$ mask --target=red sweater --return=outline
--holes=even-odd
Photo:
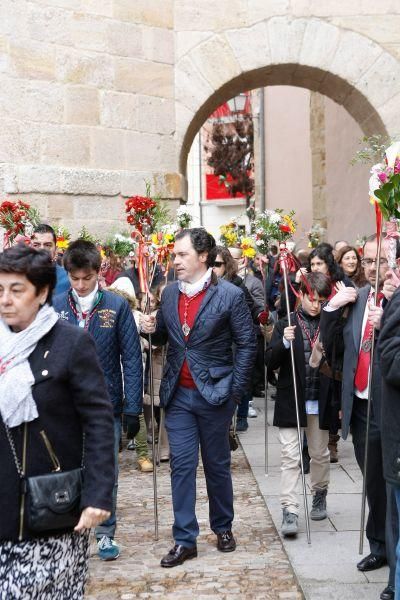
[[[206,290],[204,290],[192,299],[189,303],[187,309],[187,316],[186,321],[189,327],[192,328],[194,324],[196,316],[206,292]],[[179,385],[188,388],[194,389],[196,386],[191,374],[186,359],[182,366],[181,373],[180,371]],[[185,295],[180,292],[178,305],[179,319],[182,326],[184,322],[185,302],[184,303]],[[185,336],[185,340],[186,342],[189,336]]]

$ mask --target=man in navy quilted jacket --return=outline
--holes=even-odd
[[[170,445],[172,494],[174,514],[173,536],[176,544],[161,561],[161,567],[174,567],[197,555],[196,541],[199,531],[195,512],[196,492],[196,474],[200,444],[209,501],[210,525],[217,538],[217,548],[222,552],[235,551],[236,543],[232,533],[233,509],[233,492],[230,468],[229,426],[236,406],[248,391],[256,350],[256,341],[251,314],[241,289],[213,275],[208,252],[216,245],[213,237],[200,227],[181,231],[176,237],[174,265],[177,281],[165,288],[157,317],[141,316],[141,327],[144,334],[152,334],[152,340],[157,345],[168,343],[167,359],[160,390],[160,403],[165,409],[165,422]]]
[[[64,263],[71,285],[71,290],[55,297],[52,304],[61,318],[89,331],[93,337],[113,405],[115,421],[115,442],[116,480],[114,490],[114,507],[110,518],[96,529],[99,557],[104,560],[113,560],[119,557],[119,548],[114,539],[116,527],[116,505],[118,481],[118,453],[121,430],[121,417],[123,412],[127,425],[131,428],[134,435],[139,431],[139,416],[142,410],[143,380],[142,358],[139,338],[132,313],[126,300],[116,294],[99,289],[98,280],[102,257],[94,244],[83,239],[71,243],[64,256]]]

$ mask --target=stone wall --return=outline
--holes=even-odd
[[[0,188],[5,195],[25,196],[40,208],[44,217],[53,223],[59,221],[77,231],[83,223],[101,233],[112,227],[120,227],[123,211],[122,197],[145,192],[145,180],[150,182],[154,191],[166,198],[180,198],[183,193],[177,166],[177,155],[174,137],[175,122],[173,65],[174,61],[173,0],[165,0],[161,3],[153,0],[39,0],[30,2],[2,0],[0,7]]]
[[[0,191],[3,197],[28,196],[51,222],[62,221],[71,226],[74,233],[84,223],[99,232],[121,225],[123,197],[144,192],[145,179],[151,183],[155,192],[170,200],[186,197],[185,175],[187,154],[196,131],[214,107],[236,93],[253,87],[278,84],[302,86],[326,95],[343,105],[366,132],[400,132],[400,9],[396,0],[335,0],[196,0],[2,0],[0,4]]]

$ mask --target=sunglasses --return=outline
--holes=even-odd
[[[214,261],[213,266],[216,267],[220,267],[225,264],[225,262],[219,261]]]

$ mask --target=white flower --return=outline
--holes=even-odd
[[[177,217],[187,217],[192,218],[189,212],[186,207],[182,205],[183,206],[179,206],[176,212]]]
[[[371,198],[377,199],[374,194],[374,192],[380,188],[382,184],[378,177],[378,173],[379,171],[380,173],[381,169],[378,171],[374,171],[371,169],[372,174],[369,180],[369,194]],[[379,165],[375,165],[376,168]]]
[[[270,218],[271,223],[273,224],[277,224],[281,222],[281,217],[278,213],[274,212],[273,213]]]
[[[396,159],[400,156],[400,142],[395,142],[388,148],[387,148],[385,152],[388,164],[389,167],[393,169],[395,164]]]

